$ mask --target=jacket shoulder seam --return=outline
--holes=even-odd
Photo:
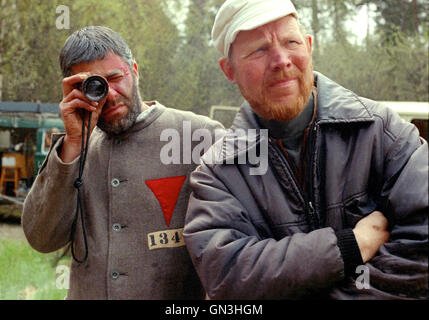
[[[376,113],[373,114],[373,115],[378,118],[382,121],[383,128],[383,132],[392,140],[392,142],[396,140],[397,138],[397,136],[395,135],[386,127],[385,120],[383,117]]]

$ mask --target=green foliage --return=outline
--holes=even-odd
[[[207,114],[211,105],[241,105],[242,99],[237,88],[226,79],[218,65],[219,55],[211,44],[210,35],[215,15],[223,0],[191,0],[187,1],[171,0],[120,1],[112,0],[97,1],[85,0],[66,1],[48,0],[0,0],[0,96],[2,100],[25,101],[58,102],[62,99],[61,75],[58,63],[58,54],[66,38],[74,31],[88,25],[105,25],[121,33],[131,47],[139,68],[139,83],[142,95],[145,100],[155,99],[168,106]],[[295,2],[304,24],[313,35],[315,69],[323,73],[361,95],[379,100],[427,100],[428,74],[428,38],[427,15],[423,0],[304,0]],[[371,8],[377,28],[362,44],[351,44],[345,23],[362,6]],[[60,30],[56,28],[56,9],[59,4],[68,6],[70,10],[70,30]]]
[[[315,61],[315,69],[321,72],[335,81],[358,94],[375,100],[396,101],[428,101],[428,54],[426,45],[421,43],[420,37],[411,38],[398,33],[394,44],[381,44],[377,37],[368,40],[368,47],[350,44],[341,46],[335,44],[325,45],[324,50]]]
[[[64,37],[55,27],[56,14],[55,9],[61,1],[25,0],[19,1],[2,1],[1,8],[2,36],[0,38],[0,48],[1,65],[0,72],[3,76],[3,100],[26,101],[58,101],[60,92],[59,82],[60,78],[57,68],[59,44],[64,41]]]
[[[65,298],[68,290],[56,288],[56,268],[54,264],[56,258],[56,254],[51,254],[47,255],[41,254],[32,249],[26,242],[15,240],[0,240],[0,268],[2,271],[0,274],[0,300],[61,300]],[[65,258],[59,264],[69,265],[69,258]]]
[[[1,4],[2,27],[8,30],[0,39],[0,58],[2,62],[0,72],[3,76],[3,100],[26,101],[59,102],[62,97],[61,82],[62,78],[58,62],[58,56],[66,38],[74,31],[88,25],[104,25],[120,33],[128,43],[140,68],[140,87],[144,97],[151,99],[166,96],[170,90],[166,87],[166,79],[173,71],[171,61],[178,45],[178,37],[177,28],[166,15],[162,6],[162,1],[155,0],[135,1],[125,1],[121,2],[109,0],[95,2],[83,0],[69,1],[22,0],[18,1],[7,1]],[[60,14],[56,14],[56,9],[59,4],[68,6],[70,10],[70,29],[57,29],[56,20]]]
[[[418,33],[421,26],[427,26],[428,18],[428,14],[427,10],[428,6],[427,0],[376,0],[371,2],[373,2],[377,5],[377,9],[380,14],[379,15],[377,21],[378,30],[385,35],[388,40],[391,36],[394,37],[397,32],[407,35],[414,35]]]
[[[216,49],[210,45],[211,34],[211,30],[215,15],[223,1],[219,0],[190,0],[189,12],[187,16],[182,44],[178,51],[173,64],[176,68],[175,73],[175,77],[170,77],[169,82],[171,96],[166,100],[171,106],[182,109],[191,110],[198,113],[207,115],[209,110],[210,106],[218,104],[241,104],[242,99],[237,89],[231,84],[227,80],[220,69],[218,63],[220,56]]]

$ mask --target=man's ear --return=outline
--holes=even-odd
[[[234,70],[232,64],[232,63],[228,58],[224,57],[219,60],[219,63],[220,67],[225,75],[228,79],[230,81],[233,83],[236,83],[235,78]]]
[[[309,50],[310,55],[312,51],[312,39],[311,35],[306,35],[305,38],[307,47]]]
[[[137,80],[139,79],[138,67],[136,62],[134,61],[132,69],[132,71],[135,75]]]

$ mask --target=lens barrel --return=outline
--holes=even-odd
[[[108,90],[109,89],[107,80],[103,77],[98,75],[92,75],[85,79],[82,84],[82,89],[81,89],[86,98],[92,101],[99,101],[103,99],[107,96]]]

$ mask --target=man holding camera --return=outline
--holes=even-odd
[[[165,107],[157,102],[143,102],[138,87],[139,74],[137,65],[128,46],[119,34],[105,27],[86,27],[72,34],[67,40],[60,54],[60,60],[63,76],[63,99],[59,105],[66,133],[56,136],[48,155],[30,192],[25,201],[22,221],[25,234],[30,244],[39,252],[53,252],[71,243],[73,259],[72,263],[68,299],[199,299],[204,297],[204,292],[185,248],[182,234],[185,212],[189,196],[188,177],[196,164],[163,164],[160,158],[163,145],[160,140],[162,129],[176,130],[181,137],[185,122],[191,124],[192,130],[205,129],[211,133],[222,125],[205,117]],[[94,95],[105,90],[107,95],[99,101],[90,100],[82,88],[82,82],[92,75],[100,76],[106,80],[91,85],[95,87]],[[105,89],[96,86],[105,83]],[[90,132],[90,139],[83,133]]]

